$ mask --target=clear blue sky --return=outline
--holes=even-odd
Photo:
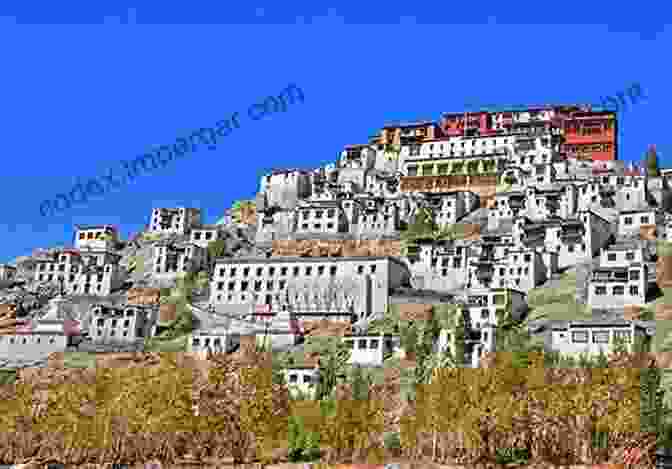
[[[625,112],[619,158],[639,161],[649,143],[657,143],[664,165],[672,154],[666,109],[670,109],[669,60],[672,43],[661,22],[668,16],[665,3],[625,5],[610,3],[469,3],[432,2],[407,4],[406,11],[391,2],[348,2],[338,6],[277,2],[267,6],[233,2],[166,2],[134,6],[96,2],[69,7],[75,3],[4,2],[0,5],[0,43],[2,47],[2,141],[0,263],[31,252],[33,248],[72,243],[72,224],[117,223],[125,236],[145,226],[153,206],[191,206],[203,208],[207,222],[215,221],[234,200],[254,197],[263,170],[273,167],[314,167],[333,161],[344,145],[364,142],[387,121],[397,119],[437,118],[442,111],[463,110],[466,102],[501,103],[598,102],[600,97],[616,93],[638,80],[650,98]],[[305,92],[305,103],[261,121],[241,120],[242,127],[221,141],[214,152],[204,149],[62,215],[45,218],[39,214],[40,202],[70,189],[78,178],[91,179],[157,145],[173,143],[175,138],[225,118],[282,89],[292,81]]]

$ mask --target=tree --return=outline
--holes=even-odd
[[[223,239],[219,239],[209,243],[207,247],[209,263],[209,271],[213,273],[216,258],[221,257],[226,253],[226,241]]]
[[[658,159],[655,145],[651,145],[648,150],[646,154],[646,163],[648,175],[651,176],[656,177],[660,175],[659,168],[659,163]]]
[[[211,357],[212,367],[209,372],[209,382],[199,390],[199,406],[202,417],[200,430],[226,434],[235,465],[243,463],[251,449],[255,448],[258,456],[263,456],[274,446],[286,440],[290,411],[290,402],[288,388],[273,381],[273,367],[271,354],[253,351],[248,362],[242,363],[233,359],[230,355],[216,354]]]
[[[355,365],[352,370],[351,375],[351,385],[352,389],[353,399],[360,399],[360,400],[369,398],[369,390],[372,383],[371,382],[370,376],[364,374],[361,366]]]
[[[319,365],[319,376],[316,391],[316,399],[320,400],[330,397],[336,386],[338,377],[342,375],[344,368],[350,357],[351,352],[347,345],[339,341],[336,345],[328,348],[324,353],[320,354]]]

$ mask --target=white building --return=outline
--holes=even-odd
[[[217,260],[210,290],[211,294],[210,303],[248,315],[258,305],[275,305],[289,296],[290,306],[296,311],[320,308],[331,301],[343,306],[352,305],[355,314],[361,318],[384,314],[387,309],[389,290],[404,285],[408,285],[410,275],[405,264],[393,257],[368,257],[340,258],[319,257],[307,258],[277,257],[260,259],[240,259],[222,258]],[[348,287],[354,287],[349,298]]]
[[[294,397],[300,394],[314,397],[319,377],[319,368],[315,366],[302,366],[294,365],[284,370],[285,380],[290,392]]]
[[[593,271],[588,290],[588,303],[592,308],[609,309],[620,308],[627,305],[636,305],[643,306],[646,302],[649,284],[648,279],[648,270],[643,247],[630,243],[613,245],[603,250],[600,257],[600,266]]]
[[[212,242],[223,239],[223,233],[221,225],[197,225],[192,228],[190,235],[190,243],[205,249],[207,250],[208,245]]]
[[[0,288],[4,288],[12,284],[15,280],[17,271],[16,267],[10,265],[4,264],[0,264]]]
[[[382,366],[385,359],[391,357],[394,351],[394,345],[395,341],[391,335],[369,335],[362,334],[358,335],[344,335],[342,341],[347,345],[351,352],[348,363],[352,365],[377,366]]]
[[[618,232],[619,236],[628,237],[639,237],[641,227],[655,225],[656,227],[663,226],[665,217],[663,212],[654,208],[641,208],[638,210],[633,210],[620,212],[618,216]]]
[[[586,354],[590,355],[597,354],[601,351],[607,354],[612,351],[617,340],[623,340],[628,351],[633,352],[636,338],[640,337],[645,343],[652,334],[652,329],[636,321],[620,321],[588,321],[572,322],[563,326],[553,326],[551,333],[551,348],[565,355]]]
[[[188,208],[181,207],[177,208],[154,208],[150,222],[150,232],[155,233],[163,233],[184,234],[188,233],[193,226],[201,224],[201,210],[196,208]]]
[[[99,344],[132,343],[139,339],[150,337],[154,334],[158,317],[158,311],[154,308],[135,306],[127,306],[123,308],[115,308],[98,304],[91,307],[91,320],[89,328],[89,335],[93,343]]]
[[[126,273],[119,263],[121,256],[107,251],[88,251],[72,249],[65,249],[54,253],[50,258],[38,260],[34,274],[36,281],[57,284],[62,282],[64,293],[71,295],[92,295],[105,296],[121,287],[126,277]]]
[[[197,354],[205,359],[208,353],[228,353],[233,351],[240,346],[240,334],[232,332],[226,328],[216,327],[205,330],[198,330],[189,335],[187,343],[187,352]]]
[[[185,243],[159,242],[154,245],[153,250],[153,273],[158,276],[170,275],[170,276],[198,271],[207,261],[207,249],[195,244]]]
[[[65,299],[59,297],[50,300],[48,313],[41,318],[27,321],[22,326],[18,326],[13,334],[0,334],[0,358],[20,360],[38,360],[47,358],[53,352],[64,352],[68,346],[76,344],[81,337],[79,322],[65,317],[61,313]]]
[[[265,194],[268,207],[276,207],[287,210],[293,209],[299,200],[309,197],[312,191],[311,176],[309,171],[294,169],[273,170],[270,174],[264,175],[261,179],[259,192]]]
[[[119,234],[115,227],[107,225],[76,225],[75,236],[75,248],[79,249],[99,251],[111,251],[115,250],[119,241]]]

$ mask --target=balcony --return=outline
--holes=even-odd
[[[494,274],[494,268],[486,269],[488,268],[479,268],[476,273],[476,277],[480,282],[487,283],[491,282]]]

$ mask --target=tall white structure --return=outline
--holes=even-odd
[[[164,233],[187,234],[193,226],[201,224],[201,210],[196,208],[188,208],[181,207],[177,208],[154,208],[150,222],[150,232],[155,233]]]

